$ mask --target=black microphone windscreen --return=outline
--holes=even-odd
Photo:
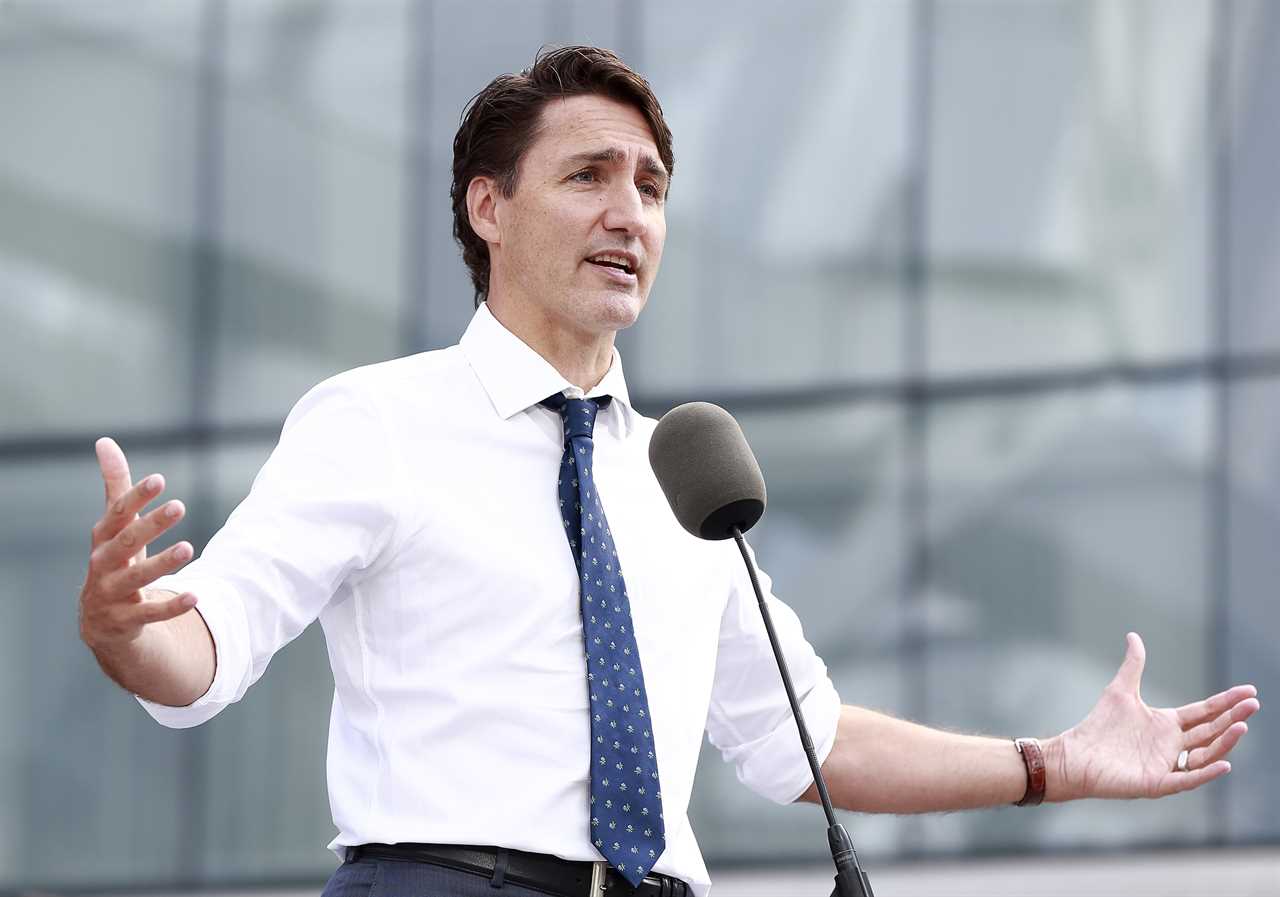
[[[676,517],[685,529],[699,538],[717,540],[731,538],[733,525],[746,533],[764,514],[766,500],[765,483],[759,466],[738,423],[726,410],[710,403],[695,402],[681,405],[665,414],[654,431],[649,448],[650,463]]]

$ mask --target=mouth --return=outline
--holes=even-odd
[[[584,260],[595,267],[612,280],[628,283],[635,283],[638,266],[638,261],[634,255],[628,252],[620,251],[598,252]]]

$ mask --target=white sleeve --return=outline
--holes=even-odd
[[[796,800],[812,784],[812,776],[752,586],[736,546],[731,547],[737,571],[731,577],[731,593],[722,617],[715,674],[707,723],[708,738],[727,762],[734,762],[738,779],[753,791],[782,805]],[[770,577],[758,569],[760,583],[820,765],[826,759],[834,743],[841,701],[822,661],[805,638],[795,611],[772,595]]]
[[[254,480],[251,491],[209,543],[200,557],[178,573],[158,579],[153,587],[193,593],[216,646],[216,671],[208,692],[189,706],[173,707],[138,698],[143,707],[162,725],[180,729],[201,724],[244,696],[249,687],[261,677],[274,653],[301,633],[319,614],[346,578],[373,565],[390,542],[396,522],[395,484],[401,464],[375,408],[350,382],[350,375],[339,375],[314,387],[295,405],[285,421],[280,441]]]

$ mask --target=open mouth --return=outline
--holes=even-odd
[[[610,253],[606,254],[598,254],[585,260],[598,267],[615,270],[626,274],[634,276],[635,272],[635,262],[627,256]]]

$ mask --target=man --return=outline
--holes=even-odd
[[[526,73],[498,78],[473,100],[455,140],[453,199],[456,233],[476,289],[477,313],[458,346],[349,371],[318,385],[296,405],[250,493],[196,563],[172,577],[194,554],[186,542],[148,559],[144,548],[183,516],[176,500],[137,516],[164,488],[159,474],[132,485],[124,456],[109,438],[97,443],[108,508],[96,527],[81,607],[81,634],[106,671],[166,726],[196,726],[244,695],[278,649],[319,616],[327,638],[336,686],[329,744],[329,789],[338,835],[330,846],[343,860],[325,895],[547,893],[705,894],[710,883],[685,813],[704,729],[749,786],[779,803],[816,798],[750,587],[733,544],[693,540],[675,522],[647,464],[647,444],[655,424],[631,409],[614,337],[639,317],[660,264],[673,159],[670,133],[647,83],[605,50],[573,47],[542,55]],[[1260,706],[1250,685],[1175,709],[1149,709],[1138,695],[1145,650],[1134,633],[1117,676],[1084,722],[1040,744],[943,733],[840,703],[824,667],[804,638],[794,612],[769,598],[833,799],[849,810],[907,813],[1102,797],[1156,797],[1194,788],[1228,772],[1226,759]]]

